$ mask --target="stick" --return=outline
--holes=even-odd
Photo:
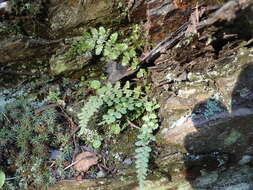
[[[138,129],[140,129],[140,127],[139,127],[133,123],[129,120],[127,119],[128,124],[132,127]]]

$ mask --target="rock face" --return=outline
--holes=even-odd
[[[253,59],[252,48],[247,48],[243,47],[236,54],[219,62],[211,69],[201,74],[195,73],[188,73],[188,77],[189,81],[185,82],[178,82],[174,90],[176,95],[169,95],[166,92],[162,94],[161,104],[162,129],[159,136],[164,140],[166,144],[181,146],[181,150],[195,154],[203,154],[213,152],[226,152],[232,154],[237,161],[245,154],[253,154],[252,140],[253,136],[252,128],[253,124]]]
[[[92,25],[97,24],[101,22],[106,23],[105,20],[110,21],[110,19],[114,19],[112,12],[114,7],[114,2],[109,0],[84,0],[86,1],[80,0],[51,0],[49,6],[49,10],[50,26],[54,34],[54,35],[58,35],[55,33],[62,33],[74,28],[80,25]]]
[[[58,41],[51,42],[47,40],[43,39],[39,39],[31,38],[24,36],[20,37],[13,37],[0,42],[0,63],[5,63],[13,61],[23,60],[29,57],[29,59],[33,57],[38,57],[47,54],[51,49],[51,52],[55,44],[59,43],[58,42]]]
[[[44,31],[43,36],[45,39],[26,36],[27,35],[31,35],[30,32],[26,31],[26,35],[22,35],[21,37],[14,37],[10,35],[4,34],[1,36],[1,40],[4,36],[4,40],[0,44],[0,63],[3,63],[13,61],[23,60],[27,58],[36,57],[50,53],[54,53],[52,45],[59,43],[61,41],[51,41],[47,39],[60,38],[66,34],[70,36],[79,35],[83,32],[88,28],[95,25],[100,24],[105,24],[112,23],[116,20],[121,18],[116,16],[117,10],[114,5],[114,1],[104,0],[89,0],[85,1],[81,0],[52,0],[47,4],[48,10],[48,15],[46,15],[49,20],[49,22],[43,25],[43,27],[35,25],[41,29],[40,30]],[[4,30],[10,33],[12,27],[17,26],[12,24],[8,24],[1,22],[0,25],[1,31]],[[34,25],[30,26],[28,28],[36,27]],[[79,31],[80,26],[84,27]],[[45,26],[48,24],[50,26]],[[15,22],[15,20],[11,22]]]
[[[70,38],[66,39],[61,43],[56,51],[56,53],[52,55],[49,61],[50,66],[50,70],[53,75],[57,75],[71,72],[72,71],[80,70],[81,69],[86,65],[88,64],[92,57],[92,55],[90,54],[85,54],[81,55],[71,56],[68,57],[68,55],[72,45],[81,38],[79,37],[72,37],[74,38]]]
[[[132,4],[130,5],[129,18],[133,21],[146,21],[145,25],[147,33],[147,36],[151,42],[157,43],[164,39],[167,36],[178,29],[184,22],[188,21],[191,11],[192,7],[196,5],[196,0],[183,1],[169,0],[137,0]],[[128,1],[131,2],[133,1]]]

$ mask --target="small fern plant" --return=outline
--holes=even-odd
[[[146,115],[142,117],[143,123],[143,124],[140,129],[140,134],[137,136],[138,140],[135,144],[137,147],[135,150],[136,154],[135,159],[136,157],[136,165],[137,177],[139,182],[140,190],[144,189],[144,182],[147,175],[148,169],[148,165],[149,157],[151,150],[152,149],[148,146],[151,141],[155,141],[155,137],[152,132],[158,128],[158,119],[156,113],[155,115],[155,111],[158,107],[158,105],[153,102],[148,102],[144,105],[145,107],[146,112],[147,111]]]
[[[80,127],[81,127],[79,135],[83,137],[85,141],[95,148],[99,148],[101,145],[104,138],[99,134],[98,130],[92,129],[89,125],[90,121],[95,117],[96,113],[101,112],[103,113],[98,124],[98,125],[106,128],[109,133],[109,137],[119,134],[126,126],[128,122],[126,121],[137,121],[140,116],[142,117],[142,126],[138,128],[139,132],[138,139],[136,143],[137,148],[135,149],[136,155],[136,163],[137,175],[140,187],[141,190],[144,189],[144,182],[147,177],[149,157],[151,150],[149,143],[155,140],[155,136],[153,135],[153,131],[158,128],[158,119],[155,112],[160,106],[153,101],[149,101],[147,97],[142,94],[140,87],[135,88],[134,90],[130,89],[130,85],[128,81],[122,89],[119,82],[114,85],[111,84],[101,87],[99,82],[97,81],[92,83],[92,87],[96,89],[96,96],[91,96],[78,115],[80,122]]]
[[[130,40],[122,42],[120,42],[119,38],[119,34],[116,32],[111,34],[110,30],[109,29],[107,30],[103,27],[99,27],[98,29],[94,28],[92,28],[87,32],[83,33],[83,38],[72,45],[72,46],[66,54],[65,57],[68,58],[72,58],[79,55],[92,55],[101,56],[102,61],[119,61],[121,64],[125,66],[130,64],[131,61],[131,67],[136,68],[139,62],[136,53],[135,49],[133,46],[133,42]]]

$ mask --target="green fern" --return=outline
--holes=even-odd
[[[153,135],[153,131],[159,127],[158,122],[157,115],[153,112],[159,107],[158,105],[151,102],[146,102],[145,107],[148,113],[142,118],[144,122],[141,128],[140,129],[140,134],[136,137],[139,139],[136,143],[137,148],[136,148],[135,152],[137,153],[136,156],[136,163],[137,175],[139,182],[140,189],[143,190],[144,188],[144,181],[147,175],[148,169],[148,165],[149,157],[151,150],[152,149],[148,146],[151,141],[155,141],[155,136]]]
[[[148,101],[147,97],[141,93],[140,88],[136,88],[133,90],[130,89],[130,84],[127,82],[123,88],[120,87],[120,83],[116,83],[113,87],[110,83],[100,88],[97,82],[93,82],[93,88],[95,85],[96,89],[97,96],[90,97],[88,101],[84,106],[81,111],[79,115],[80,125],[81,129],[79,135],[83,136],[85,141],[91,144],[94,148],[98,148],[101,146],[103,138],[96,130],[89,127],[89,121],[94,117],[95,113],[103,111],[104,115],[100,118],[101,121],[98,125],[106,127],[109,129],[109,137],[120,133],[123,125],[124,127],[126,123],[126,118],[133,121],[142,116],[143,124],[140,129],[140,133],[137,138],[140,139],[136,143],[136,163],[137,175],[141,190],[144,186],[144,181],[147,175],[148,167],[149,155],[151,151],[149,144],[150,142],[155,140],[155,136],[153,135],[153,131],[158,128],[158,119],[155,110],[160,107],[156,103],[152,101]]]
[[[101,144],[101,138],[99,134],[94,130],[92,130],[88,128],[88,124],[91,119],[93,116],[99,109],[103,104],[103,100],[100,97],[92,96],[83,108],[78,116],[80,121],[80,124],[81,128],[79,134],[81,135],[85,134],[86,141],[92,144],[94,148],[99,148]]]
[[[126,40],[123,42],[119,40],[119,35],[117,32],[110,34],[111,33],[109,29],[107,31],[104,27],[100,27],[97,29],[92,27],[89,32],[85,32],[82,39],[73,44],[69,51],[66,53],[65,58],[72,58],[79,55],[92,54],[97,56],[101,56],[103,61],[119,61],[123,65],[129,65],[131,61],[131,68],[136,69],[139,62],[137,56],[134,44],[136,40],[136,27],[133,28],[133,32],[134,36],[130,40]]]

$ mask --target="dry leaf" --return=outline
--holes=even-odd
[[[89,152],[84,152],[79,154],[78,154],[75,159],[76,161],[74,162],[77,162],[74,167],[78,172],[84,172],[88,171],[90,167],[97,164],[98,158],[95,153]]]

